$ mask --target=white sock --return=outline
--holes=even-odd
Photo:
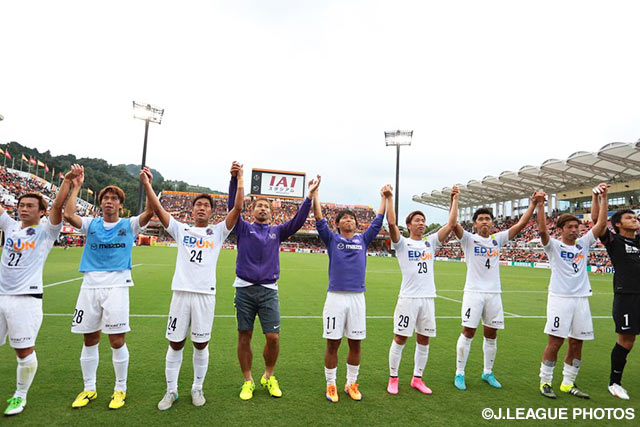
[[[203,383],[207,372],[209,361],[209,351],[208,346],[203,349],[198,349],[194,347],[193,352],[193,357],[194,379],[192,389],[202,389]]]
[[[405,344],[397,344],[393,339],[389,352],[389,368],[391,377],[398,377],[398,370],[400,362],[402,357],[402,352]]]
[[[168,392],[178,392],[178,381],[179,373],[181,366],[183,358],[183,349],[178,350],[174,350],[170,345],[167,351],[165,362],[165,372],[167,387]]]
[[[540,384],[546,384],[544,383],[552,384],[553,374],[554,369],[557,362],[553,362],[545,360],[541,363],[540,372]]]
[[[96,376],[99,360],[99,344],[91,346],[83,345],[80,360],[84,384],[84,390],[92,391],[96,391]]]
[[[128,349],[126,343],[123,346],[117,349],[112,348],[112,360],[114,368],[116,380],[115,382],[114,391],[121,391],[126,392],[127,386],[127,375],[129,359],[129,354]]]
[[[563,374],[563,378],[562,385],[573,385],[578,374],[582,360],[574,359],[571,365],[564,363]]]
[[[464,375],[467,361],[470,350],[471,343],[474,338],[466,338],[462,333],[457,341],[457,354],[456,371],[456,375]]]
[[[359,365],[349,365],[348,363],[346,364],[347,368],[347,377],[346,375],[347,383],[345,384],[349,385],[357,382],[357,378],[359,373]]]
[[[497,351],[497,339],[490,339],[485,337],[483,342],[484,364],[484,374],[491,374]]]
[[[324,369],[325,373],[325,377],[327,385],[336,385],[337,368],[338,367],[330,369],[325,367]]]
[[[26,399],[27,394],[37,370],[38,363],[35,351],[34,351],[26,357],[21,359],[22,358],[17,357],[17,387],[14,396]]]
[[[416,343],[416,347],[414,355],[414,370],[413,377],[422,377],[428,359],[429,345],[423,345]]]

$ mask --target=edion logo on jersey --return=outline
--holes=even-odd
[[[5,248],[10,249],[16,251],[20,251],[32,249],[36,249],[36,241],[22,241],[20,238],[16,241],[10,238],[7,238],[5,244]]]
[[[576,262],[576,263],[585,258],[583,254],[576,254],[572,252],[566,251],[562,251],[561,250],[560,255],[563,260],[572,262]]]
[[[408,254],[409,261],[420,261],[431,260],[433,257],[432,253],[425,251],[410,250],[409,249]]]
[[[474,249],[474,255],[477,256],[485,256],[492,257],[500,255],[498,249],[496,249],[481,247],[475,246]]]
[[[190,236],[185,236],[183,239],[183,245],[190,248],[194,247],[199,248],[214,248],[214,246],[213,242],[204,240],[203,238],[198,238]]]

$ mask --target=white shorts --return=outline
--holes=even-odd
[[[166,335],[167,339],[173,342],[180,342],[186,339],[189,328],[191,328],[190,338],[192,342],[201,343],[208,342],[211,337],[211,333],[214,320],[215,300],[215,295],[184,291],[174,291],[170,306]]]
[[[417,334],[425,336],[432,337],[436,337],[436,324],[435,317],[434,298],[407,298],[399,297],[394,313],[394,334],[409,337],[413,335],[414,329]]]
[[[569,337],[580,340],[594,340],[594,335],[593,326],[588,297],[562,297],[549,295],[547,306],[547,321],[544,330],[545,334],[563,338]]]
[[[8,334],[10,346],[15,349],[21,349],[35,346],[36,338],[41,325],[43,317],[42,308],[42,299],[27,295],[0,295],[0,345],[4,344]]]
[[[100,331],[106,334],[118,334],[125,333],[130,331],[129,319],[129,287],[113,287],[109,288],[81,288],[78,297],[72,321],[71,332],[85,334]]]
[[[323,311],[323,338],[335,340],[340,339],[344,336],[350,339],[361,340],[366,338],[366,308],[364,292],[346,292],[328,291]]]
[[[464,293],[461,309],[462,326],[467,328],[476,329],[481,318],[484,326],[496,329],[504,329],[504,314],[501,297],[501,294],[497,293],[465,292]]]

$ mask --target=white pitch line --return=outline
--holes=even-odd
[[[80,276],[82,277],[79,277],[62,281],[56,282],[49,284],[43,286],[43,288],[51,287],[67,283],[79,280],[80,280],[84,277]],[[134,268],[139,266],[146,265],[144,264],[136,264],[131,266]]]
[[[444,297],[440,295],[436,296],[438,297],[447,300],[459,303],[460,303],[461,305],[462,301],[447,297]],[[510,316],[516,317],[523,317],[517,314],[504,311],[504,313]]]
[[[49,284],[43,286],[43,288],[46,288],[63,284],[75,281],[80,280],[83,278],[81,277],[77,277],[79,278],[75,278],[67,280],[57,282]]]
[[[131,314],[130,317],[143,318],[166,318],[168,314]],[[508,319],[546,319],[548,316],[534,316],[519,315],[515,316],[507,316]],[[286,315],[280,317],[284,319],[322,319],[322,316],[290,316]],[[66,314],[64,313],[45,313],[44,316],[55,317],[72,317],[71,313]],[[367,316],[367,319],[393,319],[393,316]],[[437,319],[460,319],[460,316],[436,316]],[[235,315],[215,315],[215,318],[235,318]],[[592,316],[592,319],[611,319],[611,316]]]
[[[548,290],[503,290],[500,292],[505,293],[535,293],[548,294]],[[462,289],[437,289],[437,292],[464,292],[464,290]],[[613,293],[611,292],[593,292],[594,295],[613,295]]]

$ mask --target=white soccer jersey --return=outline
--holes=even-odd
[[[426,297],[436,298],[436,293],[433,269],[434,263],[435,251],[440,245],[436,232],[424,240],[415,240],[401,236],[397,243],[392,243],[392,248],[396,249],[396,254],[402,273],[402,282],[399,297],[421,298]]]
[[[59,236],[63,223],[53,226],[45,219],[38,226],[22,228],[22,222],[16,221],[5,212],[0,217],[0,228],[5,232],[5,242],[0,264],[0,295],[43,294],[43,284],[42,280],[44,263],[55,241]]]
[[[216,268],[218,257],[224,241],[232,230],[227,230],[225,221],[205,227],[194,227],[178,222],[172,216],[169,225],[166,230],[175,240],[178,246],[178,253],[176,261],[176,267],[172,282],[172,291],[185,291],[209,294],[216,294]]]
[[[131,270],[126,269],[117,271],[88,271],[83,274],[83,281],[81,287],[86,288],[99,288],[131,286],[134,285],[131,274]],[[130,218],[131,230],[134,237],[144,228],[139,225],[139,216]],[[80,229],[81,234],[87,234],[92,221],[98,218],[86,217],[82,217],[82,225]],[[111,223],[107,222],[103,222],[104,228],[108,230],[116,226],[118,222]],[[125,218],[120,218],[120,222]]]
[[[589,247],[595,243],[595,238],[591,230],[584,235],[576,240],[576,245],[568,245],[556,239],[550,238],[548,244],[544,246],[544,250],[549,259],[551,270],[551,275],[549,287],[549,294],[556,296],[568,296],[575,297],[590,296],[592,293],[591,286],[588,278],[587,269],[589,253]]]
[[[501,293],[501,288],[499,272],[499,259],[500,249],[508,240],[509,231],[505,230],[485,238],[478,235],[464,231],[461,239],[459,239],[465,256],[465,261],[467,265],[467,273],[464,291],[492,293]]]

